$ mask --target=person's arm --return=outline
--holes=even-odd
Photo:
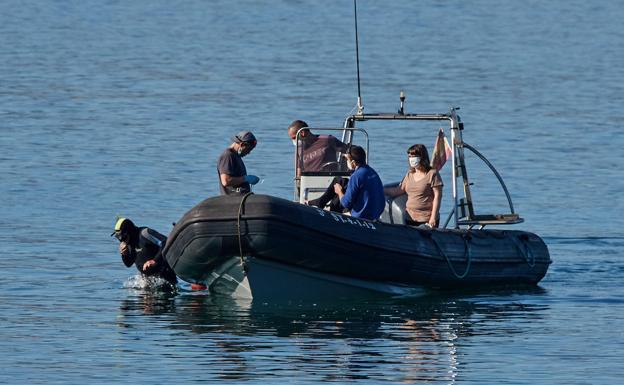
[[[402,184],[398,186],[392,187],[385,187],[384,190],[384,194],[389,197],[392,198],[396,197],[400,195],[405,194],[405,190],[402,188]]]
[[[437,228],[439,224],[438,222],[439,212],[442,195],[442,186],[433,187],[434,196],[431,214],[428,222],[429,226],[433,228]]]
[[[340,152],[344,154],[348,150],[349,146],[336,138],[332,136],[331,136],[333,139],[334,140],[333,144],[335,149]]]
[[[121,255],[122,259],[123,262],[126,267],[131,267],[134,263],[134,258],[132,258],[132,251],[129,245],[125,242],[120,242],[119,247],[119,251]]]
[[[342,204],[342,200],[345,195],[345,194],[342,187],[339,183],[334,183],[333,188],[334,186],[334,191],[335,193],[341,201],[341,205]]]
[[[221,184],[225,187],[238,187],[245,183],[245,177],[243,176],[237,177],[231,176],[227,174],[221,173],[220,176],[220,180]]]
[[[395,187],[388,187],[384,188],[384,194],[389,197],[393,198],[406,193],[405,186],[408,176],[409,178],[409,172],[403,179],[399,185]]]
[[[167,238],[162,234],[150,228],[146,228],[142,230],[140,235],[143,239],[145,243],[151,244],[158,249],[157,254],[151,259],[145,262],[142,267],[142,272],[148,272],[148,270],[154,269],[158,267],[162,262],[163,257],[162,254],[162,249],[165,245]]]
[[[359,186],[359,176],[354,172],[349,180],[346,190],[343,194],[342,187],[338,184],[334,185],[336,193],[340,199],[340,202],[343,207],[348,210],[351,210],[353,203],[353,199],[358,190]]]
[[[143,272],[148,273],[159,268],[164,262],[166,262],[162,254],[162,249],[160,249],[154,258],[147,261],[143,264],[142,269]]]

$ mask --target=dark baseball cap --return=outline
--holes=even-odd
[[[252,143],[254,146],[257,142],[256,137],[249,131],[242,131],[235,135],[232,139],[233,141],[239,143]]]

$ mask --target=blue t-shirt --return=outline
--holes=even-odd
[[[385,207],[385,199],[382,182],[376,171],[366,164],[358,167],[350,177],[345,194],[340,201],[341,205],[347,209],[351,210],[352,217],[374,220],[378,219]]]

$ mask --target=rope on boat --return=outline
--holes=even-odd
[[[444,256],[451,271],[457,279],[462,279],[466,277],[470,270],[471,264],[471,252],[469,242],[469,235],[462,235],[462,240],[464,241],[465,251],[464,255],[466,258],[466,266],[465,270],[462,274],[458,274],[448,256],[445,254],[440,246],[433,236],[433,231],[429,235],[432,241],[440,253],[440,254]]]
[[[240,263],[242,267],[245,272],[247,271],[247,267],[244,259],[242,243],[241,224],[241,219],[245,201],[249,196],[253,194],[252,192],[247,192],[242,198],[239,206],[237,218],[237,227],[238,239],[240,258]]]
[[[527,240],[528,242],[528,237],[525,235],[520,236],[525,240],[521,242],[524,246],[524,251],[523,249],[519,243],[519,241],[514,237],[512,237],[514,243],[516,247],[517,247],[521,254],[525,259],[529,267],[533,268],[535,265],[535,256],[532,250],[529,246]]]

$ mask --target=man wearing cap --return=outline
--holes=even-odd
[[[218,160],[217,167],[219,178],[221,195],[238,194],[244,194],[251,191],[250,185],[258,184],[259,178],[256,176],[247,174],[246,168],[242,158],[248,154],[255,148],[257,141],[254,135],[248,131],[242,131],[232,138],[232,143],[221,155]]]
[[[347,151],[348,145],[331,135],[316,135],[311,133],[306,122],[301,120],[295,120],[288,126],[288,134],[295,146],[297,145],[297,133],[299,132],[300,145],[299,146],[301,153],[297,155],[296,163],[297,175],[300,175],[301,171],[313,172],[324,171],[336,171],[339,167],[337,153]],[[300,164],[301,160],[303,164]]]
[[[170,267],[162,254],[162,250],[167,238],[163,235],[154,230],[147,227],[137,227],[130,219],[124,218],[119,218],[115,225],[114,232],[110,235],[115,237],[120,241],[119,248],[123,263],[126,267],[130,267],[134,264],[141,273],[146,276],[158,276],[168,281],[171,285],[175,285],[177,281],[176,275]]]

